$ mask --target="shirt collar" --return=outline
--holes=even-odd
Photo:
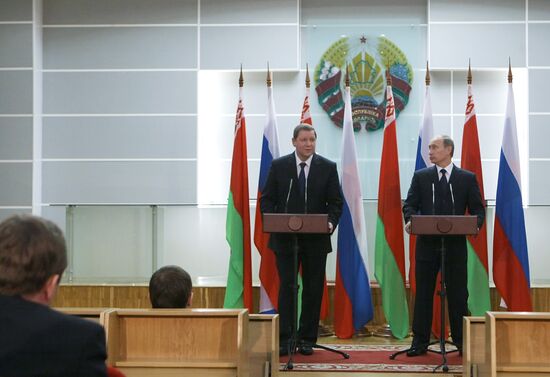
[[[442,167],[441,167],[438,165],[436,165],[437,170],[439,175],[441,175],[441,170],[444,169],[446,170],[447,178],[448,180],[451,175],[453,168],[454,164],[451,162],[448,166]]]
[[[307,167],[310,167],[311,165],[311,163],[313,156],[312,154],[306,161],[302,161],[298,156],[296,152],[294,152],[296,162],[296,166],[298,166],[299,167],[301,162],[305,162]]]

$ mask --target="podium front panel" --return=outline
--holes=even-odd
[[[328,214],[293,214],[265,213],[263,216],[263,231],[267,233],[289,233],[312,234],[318,234],[329,233],[328,226]]]
[[[411,218],[411,234],[416,235],[474,235],[478,233],[477,222],[477,216],[437,215],[413,215]]]

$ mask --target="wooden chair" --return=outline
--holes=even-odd
[[[108,364],[120,369],[126,376],[230,376],[249,377],[248,310],[202,309],[117,309],[106,313],[105,324],[108,355]]]
[[[515,377],[522,376],[550,376],[550,313],[504,312],[486,312],[486,339],[485,362],[479,366],[479,375],[492,377],[501,376],[511,376]]]
[[[115,309],[103,308],[94,308],[72,307],[60,307],[55,309],[66,314],[76,316],[96,322],[102,325],[104,325],[105,316],[106,312],[110,311]]]
[[[266,377],[270,376],[274,377],[278,376],[279,366],[279,314],[271,315],[251,314],[249,317],[249,340],[248,344],[249,348],[250,372],[250,376],[262,376]]]
[[[485,317],[476,317],[472,316],[470,317],[464,317],[463,322],[463,372],[463,377],[470,377],[477,376],[478,372],[478,365],[483,364],[485,360]]]

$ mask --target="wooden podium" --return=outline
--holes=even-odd
[[[291,233],[289,234],[306,233],[325,234],[329,233],[328,224],[328,214],[299,214],[277,213],[263,213],[263,231],[267,233]]]
[[[437,235],[441,236],[454,235],[474,235],[478,234],[477,220],[477,216],[441,215],[411,215],[411,234],[416,235]]]
[[[267,233],[280,233],[293,235],[293,256],[294,280],[292,284],[294,310],[292,323],[290,331],[291,337],[288,343],[288,350],[289,358],[284,370],[293,370],[293,356],[296,352],[298,339],[297,340],[298,298],[298,292],[299,288],[297,283],[299,246],[298,237],[299,234],[329,234],[328,219],[328,214],[301,214],[279,213],[263,213],[263,231]],[[350,358],[348,353],[325,346],[314,343],[309,345],[313,347],[322,349],[342,355],[346,359]]]
[[[446,340],[445,332],[445,305],[446,297],[445,274],[445,261],[446,257],[445,240],[446,236],[477,235],[479,230],[477,224],[477,216],[467,215],[412,215],[410,219],[411,225],[410,234],[416,235],[433,236],[440,236],[441,240],[441,262],[440,266],[441,274],[441,285],[439,293],[441,305],[440,311],[441,315],[441,323],[439,340],[429,344],[439,344],[440,349],[439,351],[428,348],[429,352],[437,353],[442,355],[442,363],[434,368],[434,372],[441,367],[444,372],[448,372],[447,358],[446,357],[447,352],[445,346],[447,344],[451,344],[456,346],[457,350],[452,352],[461,351],[457,345],[451,342]],[[401,351],[391,354],[390,359],[394,359],[398,355],[409,351],[409,349]]]

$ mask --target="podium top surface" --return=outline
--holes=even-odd
[[[267,233],[316,234],[329,234],[328,223],[328,214],[313,214],[263,213],[263,231]]]
[[[411,234],[418,235],[474,235],[478,234],[477,220],[477,216],[463,215],[465,216],[449,215],[413,215],[411,218]]]

